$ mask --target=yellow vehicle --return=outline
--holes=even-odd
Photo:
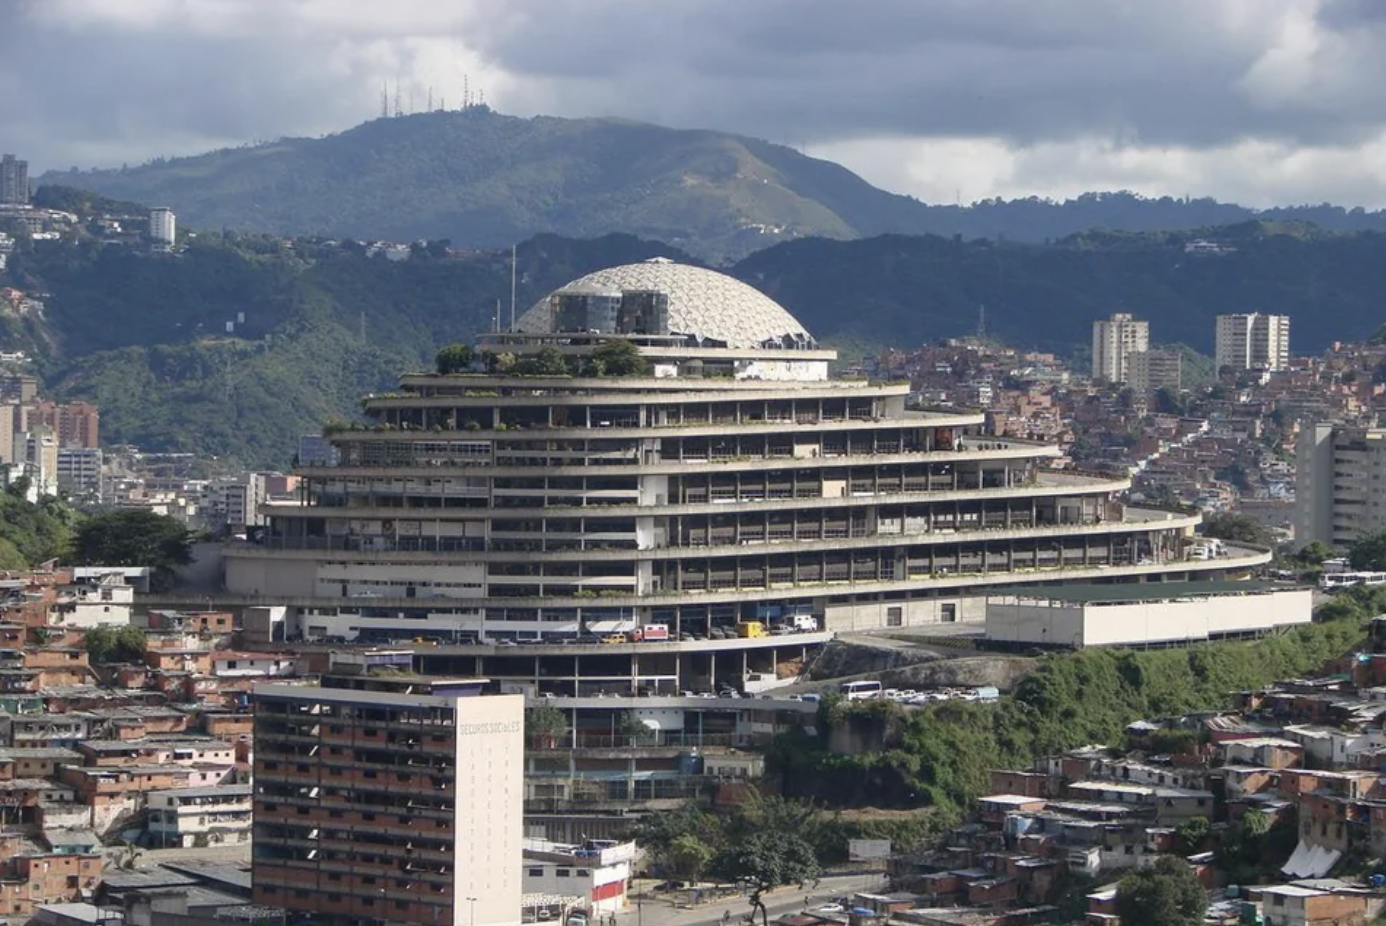
[[[757,621],[747,621],[737,624],[737,630],[738,636],[742,638],[756,638],[765,637],[769,635],[763,622]]]
[[[601,638],[601,643],[606,644],[623,644],[629,642],[625,633],[613,633],[605,636]]]

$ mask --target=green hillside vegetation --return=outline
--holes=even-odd
[[[0,493],[0,570],[25,569],[51,559],[59,559],[68,554],[78,514],[56,498],[45,498],[35,505],[23,499],[23,490],[27,487],[22,480],[8,490]]]
[[[1140,235],[1083,235],[1044,247],[931,237],[886,236],[849,242],[807,240],[776,245],[737,262],[731,272],[789,307],[810,331],[833,342],[879,344],[883,338],[900,348],[975,331],[979,306],[985,306],[988,332],[1008,343],[1066,352],[1090,341],[1091,321],[1124,310],[1151,322],[1152,338],[1161,343],[1181,343],[1211,354],[1216,314],[1255,311],[1291,315],[1295,352],[1323,350],[1334,340],[1366,339],[1386,318],[1379,295],[1386,283],[1386,235],[1375,233],[1340,235],[1285,234],[1273,226],[1253,223],[1214,232]],[[1183,244],[1202,233],[1235,243],[1237,251],[1219,256],[1190,256]],[[1191,369],[1196,380],[1208,371]]]
[[[786,795],[812,799],[828,806],[916,807],[927,804],[954,818],[987,791],[989,768],[1029,769],[1037,757],[1089,744],[1121,745],[1125,726],[1136,720],[1226,707],[1229,693],[1317,671],[1364,641],[1366,620],[1386,607],[1386,590],[1361,591],[1339,597],[1319,615],[1321,622],[1248,643],[1216,643],[1158,651],[1091,650],[1045,657],[1038,670],[996,705],[953,701],[909,712],[890,702],[845,702],[833,697],[823,702],[819,727],[827,731],[846,723],[886,733],[885,749],[848,755],[828,752],[819,737],[784,737],[770,758]]]
[[[410,261],[394,262],[320,240],[213,234],[195,237],[180,255],[152,255],[93,241],[23,243],[0,283],[46,294],[45,319],[0,317],[0,348],[28,351],[52,393],[100,403],[107,442],[133,442],[148,449],[193,451],[259,466],[289,466],[298,434],[313,432],[326,420],[352,418],[361,394],[391,387],[401,371],[433,368],[438,346],[471,338],[491,325],[498,306],[508,323],[511,273],[507,251],[451,253],[439,242],[416,246]],[[848,363],[889,345],[902,348],[975,331],[978,306],[986,305],[989,332],[1005,343],[1069,353],[1088,340],[1091,320],[1120,309],[1150,320],[1155,340],[1185,352],[1187,386],[1210,377],[1209,361],[1215,314],[1252,309],[1291,315],[1296,351],[1320,350],[1332,340],[1366,337],[1383,322],[1378,293],[1386,290],[1386,234],[1333,235],[1254,224],[1205,233],[1236,242],[1235,254],[1190,258],[1182,246],[1194,233],[1146,235],[1091,234],[1048,245],[1001,244],[930,237],[886,236],[858,241],[809,240],[778,245],[735,264],[729,272],[777,298],[823,342],[839,348]],[[625,235],[578,241],[544,234],[518,247],[519,312],[553,288],[595,269],[656,256],[691,260],[678,248]]]
[[[322,235],[405,240],[446,238],[464,247],[496,248],[541,232],[588,237],[620,231],[664,240],[711,260],[734,258],[776,241],[813,236],[848,239],[892,232],[1042,242],[1097,228],[1151,231],[1227,225],[1258,217],[1252,210],[1207,199],[1146,199],[1127,193],[1091,193],[1061,203],[1037,198],[934,206],[877,189],[843,167],[765,141],[714,131],[673,129],[620,119],[515,118],[478,106],[463,112],[433,112],[371,121],[323,139],[293,138],[114,170],[51,172],[39,182],[86,189],[114,199],[172,206],[188,227],[241,229],[285,235]],[[1386,213],[1323,206],[1269,210],[1258,215],[1270,221],[1312,222],[1337,231],[1386,230]]]
[[[397,263],[334,247],[243,235],[199,237],[181,256],[153,256],[89,243],[44,245],[17,255],[9,277],[17,286],[49,292],[45,333],[53,345],[38,348],[39,366],[55,395],[96,402],[102,410],[103,439],[109,443],[133,443],[150,450],[191,451],[258,466],[289,467],[300,434],[316,432],[327,420],[353,417],[361,394],[390,387],[404,371],[432,368],[438,345],[469,338],[488,327],[499,301],[506,316],[510,294],[509,254],[486,253],[463,259],[443,258],[421,247],[409,261]],[[599,267],[660,256],[688,259],[676,249],[620,235],[580,243],[543,235],[519,249],[520,311],[548,290]],[[2,342],[32,351],[34,335]]]
[[[206,228],[230,227],[286,235],[312,234],[397,240],[450,239],[459,246],[493,248],[542,232],[589,237],[620,231],[664,240],[714,258],[741,254],[786,237],[813,235],[846,237],[908,227],[918,203],[878,190],[838,165],[805,157],[787,148],[723,133],[679,130],[615,119],[514,118],[479,107],[463,112],[437,112],[370,122],[323,139],[291,139],[118,170],[46,175],[41,182],[90,189],[110,197],[171,205],[188,225]]]

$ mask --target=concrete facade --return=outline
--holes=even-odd
[[[1327,423],[1302,425],[1297,442],[1295,541],[1300,547],[1316,540],[1335,547],[1346,547],[1360,537],[1386,528],[1386,484],[1381,481],[1386,472],[1386,429],[1350,426]]]
[[[516,696],[467,696],[444,684],[415,679],[385,691],[333,686],[374,683],[364,677],[350,682],[328,676],[324,688],[265,684],[255,687],[255,825],[253,871],[255,901],[315,916],[315,922],[353,924],[365,921],[461,926],[514,926],[520,920],[523,775],[523,699]]]
[[[1260,370],[1274,372],[1285,368],[1289,361],[1289,343],[1290,317],[1258,313],[1217,315],[1215,334],[1215,359],[1218,370],[1227,367],[1237,371]]]
[[[908,385],[826,378],[833,352],[819,349],[784,311],[756,293],[757,320],[725,319],[699,291],[698,334],[623,333],[656,375],[596,376],[584,368],[610,338],[584,330],[546,330],[532,309],[520,331],[490,335],[481,348],[498,356],[571,358],[575,376],[498,370],[403,376],[397,391],[362,401],[369,422],[327,435],[336,451],[335,464],[301,466],[296,500],[264,505],[265,534],[226,547],[226,588],[253,603],[294,607],[305,639],[391,643],[406,640],[536,643],[664,625],[676,638],[710,636],[752,620],[774,627],[808,616],[827,629],[873,630],[963,620],[961,598],[977,586],[1222,571],[1263,561],[1266,554],[1250,550],[1244,562],[1190,563],[1184,554],[1199,514],[1128,509],[1115,499],[1129,479],[1047,471],[1056,445],[986,436],[984,415],[907,409]],[[1126,352],[1146,348],[1145,323],[1117,317],[1123,379]],[[741,330],[783,324],[785,341],[737,344]],[[607,293],[596,317],[606,320],[621,295]],[[670,297],[669,318],[688,318],[689,307]],[[712,291],[746,289],[734,280]]]
[[[1074,589],[1065,597],[1046,598],[1043,591],[994,597],[987,602],[986,631],[988,639],[1006,643],[1072,647],[1101,646],[1132,646],[1206,640],[1268,631],[1280,627],[1312,622],[1312,589],[1283,589],[1248,583],[1209,583],[1202,591],[1177,582],[1167,592],[1157,585],[1131,587],[1128,600],[1121,600],[1121,591],[1109,591],[1097,600],[1081,601],[1081,593]]]
[[[1149,351],[1149,322],[1136,320],[1132,315],[1125,313],[1115,313],[1109,318],[1092,322],[1092,375],[1094,380],[1110,383],[1130,383],[1132,374],[1131,365],[1132,355]]]

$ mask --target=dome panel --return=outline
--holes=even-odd
[[[711,270],[656,258],[648,261],[603,269],[574,280],[557,291],[604,291],[655,290],[665,293],[669,300],[669,328],[673,333],[724,342],[732,348],[755,348],[769,340],[782,341],[787,335],[790,339],[812,342],[812,337],[787,310],[758,290],[730,276]],[[517,319],[516,329],[521,332],[546,334],[550,329],[549,297],[544,297]]]

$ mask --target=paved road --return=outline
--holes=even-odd
[[[731,912],[731,926],[741,926],[741,921],[751,910],[745,897],[727,897],[706,902],[693,909],[675,907],[664,898],[646,900],[639,904],[632,902],[628,910],[616,916],[617,926],[721,926],[723,911]],[[884,884],[884,876],[878,872],[866,874],[835,875],[824,877],[816,888],[807,887],[802,891],[794,887],[781,889],[766,896],[766,906],[771,918],[827,902],[831,899],[861,891],[875,890]]]

